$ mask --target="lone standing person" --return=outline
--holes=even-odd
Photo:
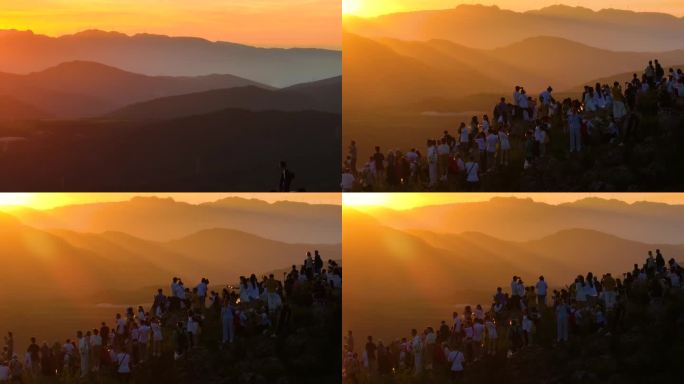
[[[280,175],[279,188],[279,192],[290,192],[291,184],[295,176],[293,172],[288,169],[287,162],[281,161],[280,166],[281,170]]]

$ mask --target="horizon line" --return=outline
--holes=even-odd
[[[265,203],[271,206],[280,203],[299,203],[314,206],[342,206],[342,200],[340,194],[330,193],[200,193],[127,193],[0,193],[0,212],[11,214],[13,212],[24,209],[30,209],[43,212],[61,208],[79,206],[120,203],[128,203],[136,199],[145,199],[170,200],[175,203],[186,204],[197,206],[214,203],[231,198],[241,199],[247,201],[256,201]],[[91,198],[98,196],[102,199]],[[336,195],[340,199],[334,199]]]
[[[321,46],[275,45],[271,46],[265,45],[260,45],[243,42],[224,40],[216,40],[205,37],[198,36],[178,35],[173,35],[145,32],[128,33],[115,30],[107,30],[95,28],[80,29],[74,32],[59,34],[51,34],[43,32],[37,32],[30,28],[25,29],[7,28],[0,28],[0,34],[4,32],[29,33],[35,36],[41,36],[53,39],[57,39],[69,37],[73,37],[91,32],[98,32],[103,34],[118,35],[124,36],[127,38],[133,38],[141,36],[164,37],[174,39],[192,39],[201,40],[213,44],[230,44],[245,47],[264,49],[297,50],[295,49],[324,50],[341,52],[342,48],[342,42],[340,41],[338,46]],[[0,35],[0,38],[4,37]]]
[[[574,204],[585,200],[596,199],[606,202],[616,201],[631,206],[639,204],[662,204],[671,207],[684,206],[684,195],[677,193],[576,193],[570,194],[570,198],[561,198],[569,194],[564,193],[440,193],[344,193],[342,197],[342,208],[347,209],[353,209],[359,211],[371,211],[381,209],[386,209],[398,212],[404,212],[427,207],[453,206],[476,203],[490,203],[496,199],[509,199],[523,201],[531,201],[537,204],[543,204],[557,207],[568,204]],[[420,201],[411,201],[415,196],[419,198],[423,195],[431,198]],[[661,199],[649,199],[648,196],[661,197]],[[562,197],[554,201],[554,197]]]
[[[432,8],[408,10],[398,10],[385,13],[380,13],[362,16],[351,12],[342,12],[343,19],[349,17],[364,19],[372,19],[386,16],[406,14],[417,13],[424,13],[454,10],[463,7],[474,7],[495,8],[499,10],[513,12],[518,14],[522,14],[541,11],[551,8],[564,7],[576,10],[588,10],[594,13],[599,13],[605,11],[614,11],[627,12],[637,14],[656,14],[669,16],[684,21],[684,14],[678,15],[672,13],[659,11],[637,10],[611,7],[605,8],[593,8],[585,6],[576,5],[576,6],[560,3],[538,8],[518,9],[505,8],[494,4],[489,5],[481,3],[462,3],[454,6],[439,8]]]

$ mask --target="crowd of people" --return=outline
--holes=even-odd
[[[23,356],[14,347],[14,335],[10,331],[4,339],[5,346],[0,357],[0,382],[23,382],[41,377],[59,377],[77,380],[86,380],[105,375],[117,377],[122,383],[130,380],[134,369],[153,359],[165,358],[177,360],[187,358],[194,348],[198,347],[204,324],[211,319],[218,322],[221,328],[219,344],[223,348],[229,348],[236,339],[258,333],[276,338],[289,332],[292,313],[290,299],[298,294],[309,295],[313,303],[323,305],[333,292],[341,292],[342,266],[330,259],[326,266],[319,252],[315,251],[313,255],[309,252],[299,269],[296,265],[279,280],[272,273],[259,279],[254,275],[241,277],[238,286],[225,286],[219,291],[210,289],[209,280],[203,277],[195,287],[187,287],[181,278],[173,277],[168,294],[160,287],[155,294],[151,308],[140,306],[116,314],[112,323],[103,322],[96,328],[76,331],[75,338],[67,338],[64,342],[38,343],[35,337],[30,337],[30,344]]]
[[[343,191],[370,191],[423,189],[432,190],[442,187],[452,190],[479,190],[482,176],[512,166],[527,169],[546,157],[552,137],[567,137],[569,154],[581,152],[592,142],[610,142],[620,145],[629,139],[640,121],[636,110],[644,95],[658,94],[658,100],[684,98],[684,75],[681,69],[670,68],[667,74],[659,61],[650,62],[641,76],[634,74],[632,80],[621,84],[616,81],[612,85],[598,83],[593,86],[586,86],[579,99],[566,98],[562,100],[555,99],[551,85],[536,98],[530,97],[524,87],[516,86],[511,99],[502,96],[494,107],[492,115],[473,116],[469,123],[462,122],[455,132],[444,131],[441,137],[428,139],[424,152],[416,148],[383,152],[379,146],[375,146],[374,152],[365,163],[359,164],[357,142],[351,141],[342,169],[341,186]],[[520,163],[512,163],[511,149],[521,150],[524,155]]]
[[[490,306],[466,306],[463,313],[453,312],[450,322],[442,321],[438,327],[428,327],[420,331],[412,328],[410,336],[392,340],[387,343],[368,336],[364,343],[357,345],[354,334],[350,330],[345,338],[344,376],[347,383],[354,384],[378,377],[388,378],[401,373],[417,376],[440,374],[449,374],[458,379],[469,366],[492,356],[503,356],[510,357],[529,346],[537,343],[537,331],[543,324],[548,329],[555,329],[555,338],[552,342],[553,347],[561,346],[575,335],[585,335],[600,332],[618,332],[624,319],[627,300],[659,300],[677,290],[681,290],[684,270],[673,258],[666,262],[659,249],[654,254],[650,251],[643,265],[635,264],[633,270],[619,278],[606,273],[600,277],[590,272],[576,277],[573,283],[554,290],[542,275],[534,284],[525,284],[520,276],[513,276],[508,293],[501,287],[497,288]],[[636,290],[645,296],[637,298]]]

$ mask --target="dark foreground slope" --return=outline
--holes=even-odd
[[[625,278],[624,290],[620,289],[617,303],[613,311],[604,307],[602,300],[590,305],[583,306],[572,301],[572,306],[583,312],[583,316],[569,315],[570,340],[556,343],[556,311],[551,307],[538,306],[540,318],[536,323],[530,345],[515,346],[512,342],[510,321],[520,321],[522,314],[519,309],[509,308],[496,315],[497,330],[499,338],[493,353],[481,357],[465,364],[464,374],[458,382],[465,384],[499,383],[518,384],[543,384],[602,383],[642,384],[676,382],[681,382],[681,357],[684,352],[684,290],[679,286],[671,286],[664,274],[656,273],[641,281],[634,279],[629,284]],[[364,384],[423,383],[447,384],[456,382],[448,376],[447,364],[436,359],[434,371],[416,374],[407,369],[398,369],[396,373],[371,376]],[[600,311],[605,314],[605,324],[599,324],[595,314]],[[468,351],[462,344],[454,347],[460,351]],[[351,379],[344,382],[352,383]]]
[[[221,328],[220,321],[211,315],[207,316],[198,348],[189,351],[186,357],[174,360],[172,345],[167,343],[163,357],[140,366],[135,372],[134,379],[135,383],[181,383],[298,384],[341,383],[341,340],[339,336],[341,329],[341,305],[339,291],[329,298],[325,304],[314,304],[311,300],[311,292],[307,290],[300,292],[292,304],[292,316],[289,329],[284,333],[274,337],[253,330],[236,339],[234,343],[224,348],[220,348]],[[186,320],[177,312],[166,320],[165,334],[171,335],[174,328],[168,327],[176,320]]]
[[[340,153],[341,114],[307,111],[296,112],[224,110],[209,114],[156,122],[127,122],[115,120],[45,121],[0,124],[0,137],[23,137],[27,140],[0,147],[0,189],[7,191],[31,190],[36,191],[134,191],[138,192],[166,190],[183,191],[270,191],[278,188],[280,160],[287,160],[295,176],[291,188],[321,191],[334,191],[338,189],[337,171]]]

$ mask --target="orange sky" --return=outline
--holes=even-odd
[[[145,33],[201,37],[211,40],[221,40],[268,47],[308,47],[339,48],[341,44],[341,0],[20,0],[0,0],[0,29],[32,30],[37,33],[55,36],[73,33],[88,29],[98,29],[123,32],[128,34]]]
[[[291,201],[304,202],[312,204],[341,204],[341,195],[333,193],[206,193],[0,193],[0,210],[10,211],[18,207],[29,207],[42,210],[67,205],[107,202],[125,201],[137,196],[153,196],[165,198],[170,197],[175,200],[195,204],[210,202],[232,196],[259,199],[272,203],[278,201]]]
[[[597,10],[604,8],[613,8],[637,11],[644,11],[668,13],[679,16],[684,15],[684,1],[680,0],[574,0],[570,1],[550,0],[342,0],[344,13],[367,17],[397,12],[436,9],[448,9],[460,4],[473,4],[496,5],[504,9],[523,11],[540,8],[557,4],[566,4],[572,6],[580,6]]]
[[[551,204],[559,204],[577,201],[589,197],[598,197],[606,199],[616,199],[631,203],[638,201],[661,202],[671,204],[684,204],[684,193],[549,193],[420,193],[362,193],[358,194],[343,194],[343,205],[361,209],[371,209],[375,207],[383,207],[398,210],[406,210],[418,207],[456,203],[487,201],[494,197],[506,197],[531,198],[535,201]]]

